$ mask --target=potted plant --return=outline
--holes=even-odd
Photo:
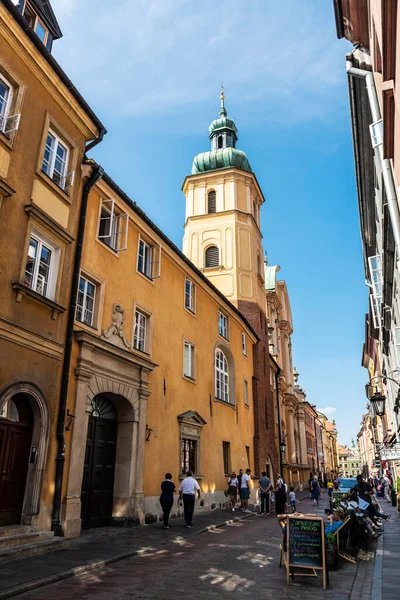
[[[337,570],[338,562],[337,538],[335,533],[327,533],[326,536],[326,544],[327,552],[326,550],[327,558],[327,568],[332,571]]]

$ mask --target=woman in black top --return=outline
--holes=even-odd
[[[166,472],[165,479],[161,484],[161,489],[160,502],[163,511],[163,515],[164,529],[169,529],[168,521],[170,512],[173,505],[173,495],[175,491],[175,485],[172,481],[172,475]]]

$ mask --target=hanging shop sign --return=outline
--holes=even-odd
[[[392,461],[396,460],[400,460],[400,444],[394,444],[396,445],[390,447],[381,449],[380,452],[380,456],[381,460]]]

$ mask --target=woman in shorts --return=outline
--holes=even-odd
[[[232,512],[235,511],[235,506],[237,498],[239,481],[237,477],[236,472],[232,472],[231,476],[228,479],[228,494],[231,502],[232,508]]]

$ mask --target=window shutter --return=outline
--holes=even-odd
[[[208,213],[211,214],[216,213],[216,192],[213,190],[208,193]]]
[[[151,258],[151,277],[152,279],[159,278],[160,276],[161,258],[161,247],[162,246],[158,245],[152,247]]]
[[[5,135],[7,135],[17,130],[19,126],[20,118],[21,114],[17,114],[7,117],[3,122],[3,131]]]
[[[73,185],[74,179],[74,171],[72,171],[63,178],[63,187],[64,191],[66,191]]]
[[[117,215],[115,219],[116,223],[116,239],[115,250],[118,251],[126,250],[127,246],[127,242],[128,228],[129,218],[128,214],[124,213],[124,214]]]
[[[103,200],[102,205],[102,209],[100,219],[100,223],[98,239],[102,239],[109,238],[112,234],[113,225],[114,217],[114,200]],[[103,208],[105,209],[103,213]]]
[[[205,266],[206,268],[211,267],[218,267],[220,263],[219,262],[219,250],[217,246],[210,246],[210,247],[206,249],[205,256]]]

